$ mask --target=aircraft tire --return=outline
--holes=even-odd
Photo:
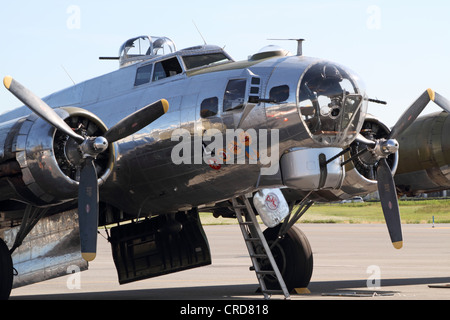
[[[0,238],[0,300],[7,300],[9,297],[12,289],[13,279],[13,268],[12,259],[7,246],[4,241]]]
[[[298,288],[307,288],[311,279],[313,268],[313,254],[308,240],[304,233],[299,229],[294,226],[289,229],[284,238],[278,242],[272,250],[272,253],[289,291]],[[269,245],[277,238],[279,229],[281,225],[273,228],[269,228],[264,231],[264,234]],[[265,283],[268,289],[280,289],[278,282],[275,277],[266,276]]]

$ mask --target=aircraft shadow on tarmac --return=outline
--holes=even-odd
[[[450,283],[450,277],[436,277],[432,278],[411,278],[389,279],[381,279],[380,284],[380,289],[372,289],[367,286],[367,280],[354,280],[332,281],[319,281],[311,282],[309,288],[312,295],[324,295],[328,294],[332,295],[336,295],[348,293],[363,294],[371,294],[377,293],[378,295],[399,293],[401,291],[393,291],[385,290],[386,287],[392,287],[418,285],[426,285]],[[361,288],[361,290],[353,290],[356,288]]]
[[[156,300],[209,300],[258,299],[263,298],[261,294],[257,292],[258,284],[251,284],[249,285],[232,285],[210,286],[188,287],[166,288],[130,290],[91,292],[75,293],[52,294],[46,295],[12,296],[10,300],[45,300],[49,299],[70,300]]]
[[[263,297],[258,291],[258,284],[247,284],[245,285],[232,285],[189,287],[165,288],[134,290],[107,291],[99,292],[69,293],[45,295],[12,296],[10,300],[45,300],[49,299],[68,300],[233,300],[262,299]],[[375,290],[368,288],[366,280],[319,281],[314,281],[310,283],[309,289],[311,292],[310,296],[335,295],[337,296],[350,294],[364,296],[376,294],[381,295],[388,295],[400,292],[396,291],[385,290],[384,288],[401,286],[443,284],[450,283],[450,277],[435,277],[433,278],[415,278],[393,279],[381,279],[381,289]],[[355,288],[361,288],[361,290],[355,290]]]

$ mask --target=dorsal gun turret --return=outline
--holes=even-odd
[[[172,53],[176,51],[175,43],[170,39],[166,37],[150,36],[139,36],[128,40],[120,47],[119,54],[119,63],[121,68],[135,63],[153,58],[159,56]]]

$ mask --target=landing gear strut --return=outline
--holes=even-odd
[[[313,267],[313,257],[311,248],[305,235],[297,228],[293,225],[313,203],[305,198],[300,204],[293,215],[289,215],[282,224],[272,228],[268,228],[263,232],[261,232],[253,210],[248,200],[245,196],[232,199],[233,207],[237,217],[253,264],[252,268],[256,273],[260,286],[261,291],[264,295],[266,299],[273,293],[277,294],[282,293],[288,300],[292,291],[301,292],[305,292],[311,279]]]
[[[13,277],[13,267],[11,255],[9,250],[7,246],[4,241],[0,238],[0,300],[7,300],[9,297],[12,289]]]
[[[298,203],[296,209],[294,209],[294,203],[290,203],[290,213],[285,219],[283,223],[273,228],[268,228],[264,231],[264,235],[268,243],[273,256],[278,266],[289,291],[297,289],[306,289],[312,276],[313,268],[313,256],[311,247],[307,238],[303,232],[294,225],[315,202],[309,199],[312,192],[309,192],[303,200]],[[266,280],[268,289],[276,289],[278,284],[275,278],[269,276]]]

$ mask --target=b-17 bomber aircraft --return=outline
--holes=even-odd
[[[118,70],[75,85],[41,99],[31,92],[33,84],[25,86],[11,76],[4,76],[4,87],[25,105],[0,116],[0,297],[7,300],[13,288],[67,274],[67,268],[73,265],[84,271],[95,258],[98,228],[106,225],[120,284],[211,264],[211,253],[199,216],[199,211],[238,220],[263,296],[278,292],[287,298],[294,289],[307,288],[313,269],[312,251],[304,234],[294,225],[313,203],[344,200],[378,191],[393,247],[401,248],[403,242],[397,195],[430,191],[449,186],[449,145],[443,138],[449,130],[450,101],[429,88],[405,111],[392,129],[368,113],[368,102],[380,102],[369,98],[358,76],[346,67],[322,59],[303,56],[302,39],[298,39],[297,53],[293,54],[276,46],[267,46],[244,61],[235,61],[220,47],[206,44],[179,50],[168,37],[139,36],[128,40],[120,48],[119,56],[101,58],[119,60]],[[416,119],[430,101],[435,101],[445,112]],[[256,216],[268,227],[262,232]],[[427,154],[415,152],[420,148],[434,151]],[[441,138],[431,140],[427,135]]]

